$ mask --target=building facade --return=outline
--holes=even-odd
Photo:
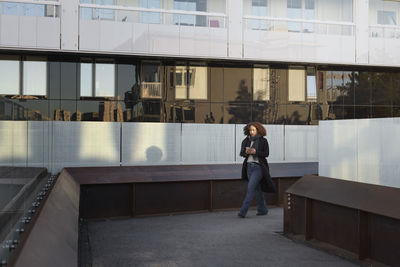
[[[214,0],[108,0],[6,1],[0,0],[0,120],[108,121],[131,122],[245,123],[253,119],[268,124],[317,124],[319,120],[385,117],[400,116],[400,28],[397,24],[400,5],[397,1],[369,0]]]

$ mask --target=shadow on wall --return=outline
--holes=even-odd
[[[147,163],[152,164],[152,165],[161,162],[162,156],[163,154],[161,149],[156,146],[150,146],[150,147],[146,149],[146,159]]]

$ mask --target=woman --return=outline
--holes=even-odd
[[[267,215],[268,210],[261,187],[260,183],[264,179],[270,181],[269,168],[268,163],[266,159],[269,155],[269,147],[267,139],[263,138],[266,136],[266,130],[261,123],[255,122],[251,122],[244,127],[244,134],[247,137],[242,141],[240,155],[245,158],[242,169],[242,179],[248,180],[248,187],[246,196],[244,200],[238,216],[244,219],[255,194],[257,199],[257,215]]]

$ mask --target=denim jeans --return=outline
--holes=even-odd
[[[248,163],[247,165],[248,185],[247,193],[240,210],[240,214],[244,216],[246,215],[248,210],[255,195],[257,199],[257,213],[267,213],[268,209],[265,201],[263,193],[261,190],[260,182],[262,178],[262,170],[260,165],[255,163]]]

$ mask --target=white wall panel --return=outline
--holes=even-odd
[[[210,56],[221,57],[227,57],[227,29],[219,28],[210,28]]]
[[[195,55],[195,28],[190,26],[181,26],[180,29],[179,42],[180,42],[179,46],[180,52],[179,50],[180,55]]]
[[[122,166],[137,165],[153,165],[176,164],[180,164],[181,152],[181,124],[176,124],[170,123],[166,124],[162,123],[122,123]]]
[[[195,45],[194,43],[195,49],[195,55],[198,56],[205,56],[203,57],[209,56],[210,52],[210,44],[211,46],[210,39],[210,33],[209,28],[203,27],[196,27],[195,30]]]
[[[43,48],[55,48],[59,49],[60,47],[60,18],[38,17],[37,20],[37,46]]]
[[[392,118],[390,119],[385,119],[382,121],[381,134],[381,158],[380,162],[381,166],[380,171],[380,176],[379,183],[383,185],[395,187],[400,188],[400,166],[399,162],[400,154],[400,118]]]
[[[400,43],[399,39],[374,38],[370,38],[369,41],[370,46],[369,55],[370,63],[378,65],[400,65]]]
[[[120,166],[120,123],[114,122],[54,122],[53,124],[53,161],[52,172],[59,172],[63,167],[84,166]]]
[[[89,20],[80,20],[80,28],[79,49],[82,50],[99,50],[100,46],[100,25],[99,21]],[[63,40],[64,42],[64,37]]]
[[[229,41],[229,50],[228,48],[229,57],[236,58],[243,58],[242,49],[243,38],[242,31],[243,1],[231,0],[226,0],[227,4],[228,28],[229,34],[228,33]]]
[[[173,25],[149,24],[149,34],[150,48],[150,52],[156,54],[168,54],[179,55],[179,26]]]
[[[120,22],[115,22],[114,27],[115,32],[116,34],[114,37],[114,46],[113,50],[116,51],[123,51],[130,52],[132,51],[133,39],[133,25],[132,23]],[[101,37],[104,38],[104,36]]]
[[[285,161],[294,162],[314,161],[318,161],[318,126],[302,126],[286,125],[285,128]]]
[[[18,16],[4,15],[0,15],[0,45],[7,46],[17,46],[19,42],[19,23]]]
[[[184,164],[227,163],[233,163],[235,160],[235,125],[231,124],[182,124],[182,161]]]
[[[52,122],[46,121],[28,121],[27,130],[28,138],[27,149],[28,154],[27,159],[27,167],[45,167],[49,170],[51,169],[50,162],[51,162],[51,158],[50,154],[52,142],[51,133]]]
[[[369,3],[371,4],[375,3],[373,1],[361,0],[354,0],[354,10],[353,14],[355,14],[354,19],[354,23],[356,24],[355,29],[356,48],[355,51],[356,63],[363,64],[368,63],[368,49],[369,49],[368,45],[369,27],[370,22],[368,11],[369,13]],[[346,50],[350,49],[344,47]]]
[[[100,50],[111,51],[120,51],[131,52],[132,48],[132,37],[133,33],[132,28],[132,23],[119,22],[111,21],[100,21]]]
[[[381,121],[364,119],[355,122],[358,132],[355,140],[353,141],[357,142],[357,157],[358,161],[357,168],[358,172],[357,179],[360,182],[370,183],[375,184],[379,184],[380,168],[381,162],[381,147],[382,143],[381,136],[381,129],[382,125]]]
[[[149,29],[149,25],[147,24],[134,23],[132,28],[133,30],[133,40],[132,51],[134,52],[145,53],[149,53],[149,35],[148,33]]]
[[[79,24],[79,12],[78,8],[79,4],[79,0],[62,0],[60,8],[61,12],[61,35],[62,39],[61,44],[61,48],[65,50],[78,50],[78,37],[82,39],[82,35],[80,35],[79,28],[83,24]]]
[[[323,176],[381,185],[385,186],[400,187],[400,168],[399,164],[400,150],[400,118],[385,118],[383,119],[343,120],[339,121],[321,121],[319,128],[319,174]]]
[[[341,120],[339,121],[320,121],[319,124],[318,140],[319,144],[319,175],[335,178],[339,178],[356,181],[357,179],[357,144],[356,140],[357,132],[357,126],[354,120]]]
[[[270,156],[267,159],[269,163],[278,162],[284,162],[284,125],[264,125],[267,131],[266,139],[268,140]],[[242,162],[243,158],[239,155],[241,147],[241,143],[245,137],[243,133],[243,129],[245,126],[245,124],[237,124],[236,127],[236,162]]]
[[[26,166],[28,150],[27,149],[27,121],[0,121],[0,166]]]
[[[20,16],[19,25],[19,44],[20,46],[31,47],[36,47],[37,45],[36,40],[37,42],[37,19],[36,17],[26,16]]]

